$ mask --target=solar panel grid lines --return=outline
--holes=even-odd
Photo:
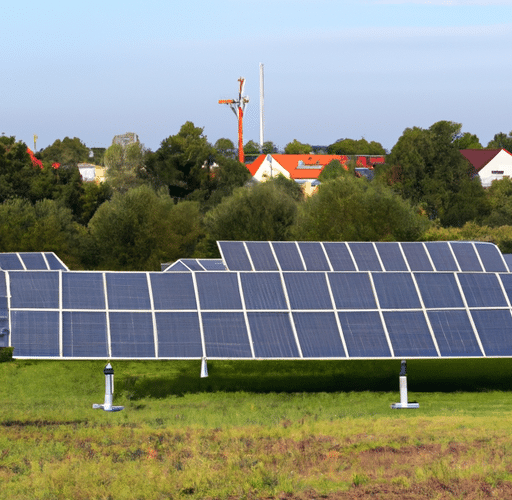
[[[153,336],[155,353],[155,357],[158,358],[159,356],[159,342],[158,333],[154,303],[153,291],[152,284],[150,278],[150,274],[146,272],[146,278],[149,295],[151,311],[153,330]]]
[[[199,321],[199,326],[201,341],[202,357],[207,357],[205,339],[203,323],[202,318],[202,310],[198,307],[197,313]],[[199,296],[197,284],[196,277],[195,273],[192,273],[192,277],[194,289],[194,292],[196,303],[199,307],[200,302],[199,301]]]
[[[381,270],[385,271],[386,269],[384,265],[381,257],[379,253],[375,242],[372,242],[373,249],[377,257]]]
[[[241,273],[237,273],[238,285],[241,297],[241,301],[243,309],[244,318],[247,326],[247,331],[251,353],[251,357],[255,358],[254,344],[251,332],[251,328],[248,319],[247,310],[244,291],[242,284],[241,277]]]
[[[469,320],[479,347],[484,356],[486,356],[486,353],[482,343],[477,329],[470,310],[469,310],[467,301],[463,291],[462,287],[458,278],[457,274],[454,274],[454,277],[459,290],[459,292],[463,301],[465,309],[468,313]]]
[[[293,334],[296,341],[300,358],[303,358],[303,355],[298,336],[294,321],[293,320],[292,310],[290,302],[290,299],[286,282],[283,275],[282,270],[280,270],[281,280],[288,312],[290,319],[292,327]]]
[[[345,356],[347,359],[349,355],[345,339],[343,334],[343,330],[340,319],[338,313],[334,314],[340,338]],[[336,303],[333,292],[330,280],[326,274],[326,279],[328,291],[332,306],[334,311],[336,311]]]
[[[384,332],[390,353],[392,358],[396,357],[394,351],[390,338],[389,332],[386,323],[385,324],[383,312],[380,306],[379,298],[378,297],[372,275],[371,273],[368,273],[372,289],[375,299],[381,323],[383,327]]]
[[[419,298],[421,307],[431,336],[433,342],[438,356],[441,356],[441,352],[434,332],[431,322],[426,309],[424,301],[422,296],[414,273],[411,273],[411,277],[417,294]]]

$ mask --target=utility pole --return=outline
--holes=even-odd
[[[240,162],[243,163],[244,162],[243,139],[243,117],[246,105],[249,101],[248,97],[243,95],[245,80],[242,76],[237,80],[240,84],[239,93],[238,99],[218,100],[219,104],[228,104],[232,110],[235,114],[238,120],[238,157]]]

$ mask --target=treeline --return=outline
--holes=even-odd
[[[353,164],[347,169],[333,163],[323,171],[318,193],[306,198],[298,184],[281,176],[263,183],[253,183],[246,167],[235,160],[230,149],[211,145],[201,129],[188,121],[177,134],[164,139],[156,152],[149,151],[139,144],[127,148],[117,147],[93,153],[103,156],[107,171],[107,183],[83,183],[76,164],[91,152],[77,139],[66,139],[38,153],[38,164],[27,151],[27,146],[11,137],[0,137],[0,251],[54,251],[71,269],[158,270],[161,263],[187,257],[219,257],[216,240],[411,241],[445,239],[483,240],[496,242],[504,252],[512,252],[512,180],[503,178],[485,191],[459,151],[467,143],[480,144],[475,135],[461,134],[461,125],[442,120],[427,129],[407,128],[387,157],[387,164],[378,168],[374,181],[355,177]],[[501,133],[501,140],[511,137]]]

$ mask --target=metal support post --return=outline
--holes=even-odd
[[[401,365],[401,370],[399,375],[400,397],[400,403],[395,403],[391,405],[391,409],[414,409],[419,408],[419,403],[414,402],[410,403],[408,401],[407,378],[406,374],[407,368],[407,364],[406,360],[402,360]]]
[[[105,380],[105,397],[104,404],[93,404],[93,409],[103,409],[104,411],[113,412],[122,410],[125,408],[122,406],[113,406],[114,380],[114,371],[109,362],[104,368]]]

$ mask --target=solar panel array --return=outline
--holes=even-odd
[[[223,260],[182,259],[166,272],[77,272],[62,270],[11,270],[0,273],[0,327],[9,328],[9,345],[15,346],[14,357],[103,359],[107,358],[166,359],[363,359],[512,356],[512,275],[497,247],[484,243],[347,243],[291,242],[219,242]]]
[[[68,270],[67,266],[52,252],[18,252],[16,253],[0,253],[0,269],[5,270]]]
[[[403,271],[508,272],[508,267],[502,254],[496,246],[488,243],[470,242],[410,242],[404,243],[390,242],[255,242],[222,241],[218,243],[225,264],[230,271]]]

